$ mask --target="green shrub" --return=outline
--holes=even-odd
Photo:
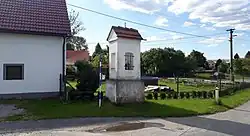
[[[180,92],[180,97],[182,100],[185,96],[185,93],[184,92]]]
[[[206,91],[202,91],[203,98],[206,99],[207,99],[208,96]]]
[[[200,91],[197,92],[197,97],[200,98],[202,98],[202,92]]]
[[[176,99],[178,99],[178,93],[176,92],[171,93],[173,94],[173,98]]]
[[[157,100],[158,100],[158,94],[159,93],[155,92],[153,94],[154,99]]]
[[[166,97],[166,93],[162,92],[161,94],[160,92],[160,96],[161,100],[162,100],[166,99],[167,95]]]
[[[209,91],[208,94],[208,98],[213,98],[214,94],[213,91]]]
[[[167,93],[167,97],[168,99],[172,99],[172,92],[168,92],[170,93]]]
[[[197,98],[197,92],[196,91],[192,91],[192,96],[193,98]]]
[[[92,93],[96,92],[96,91],[99,86],[99,73],[93,69],[92,65],[88,63],[84,63],[86,62],[79,64],[80,65],[82,69],[79,72],[79,80],[77,82],[78,84],[76,86],[77,90],[81,91],[94,92]]]
[[[186,92],[185,95],[188,100],[190,97],[190,93],[188,92]]]
[[[152,93],[148,93],[146,96],[146,99],[151,100],[153,99],[153,97]]]

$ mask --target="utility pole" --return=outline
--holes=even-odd
[[[233,33],[235,29],[228,29],[227,31],[231,32],[230,33],[229,41],[230,43],[230,79],[234,84],[234,77],[233,62]]]

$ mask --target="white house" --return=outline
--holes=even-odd
[[[138,30],[130,28],[119,27],[113,26],[111,29],[107,39],[109,43],[109,65],[110,63],[109,72],[109,79],[110,79],[107,83],[106,95],[112,102],[117,103],[123,103],[144,102],[144,83],[141,79],[141,74],[140,51],[140,46],[142,38]]]
[[[71,34],[66,4],[65,0],[14,0],[1,0],[0,5],[0,79],[0,98],[25,97],[45,97],[58,95],[60,88],[60,74],[65,74],[65,38]]]

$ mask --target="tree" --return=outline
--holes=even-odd
[[[96,45],[94,53],[92,54],[92,58],[95,58],[95,56],[103,53],[103,49],[102,49],[100,44],[98,42],[97,45]]]
[[[182,51],[178,50],[174,50],[173,48],[163,48],[165,49],[158,48],[154,48],[150,50],[142,53],[141,56],[141,65],[142,73],[146,75],[168,76],[170,76],[172,77],[173,75],[178,76],[183,75],[188,72],[191,71],[189,68],[188,60],[186,60],[185,55]]]
[[[67,40],[66,43],[67,50],[86,50],[88,49],[88,45],[86,43],[86,39],[82,37],[78,36],[76,36],[76,34],[80,34],[78,33],[82,31],[86,29],[83,27],[83,23],[79,20],[79,11],[77,14],[74,10],[70,10],[72,11],[69,14],[70,25],[71,27],[72,37],[65,39]]]
[[[223,73],[227,73],[228,71],[229,65],[225,62],[221,62],[219,65],[219,71]]]
[[[250,63],[250,59],[236,59],[238,60],[234,60],[234,67],[235,73],[242,76],[242,80],[244,83],[244,77],[248,75],[250,72],[250,66],[249,68]]]
[[[94,94],[99,86],[99,76],[98,72],[94,69],[90,63],[83,61],[77,63],[78,66],[82,66],[77,68],[80,68],[79,73],[79,81],[78,79],[77,84],[76,86],[77,90],[82,91],[94,92],[90,94],[93,99],[94,95]]]
[[[220,59],[218,59],[215,64],[215,69],[217,72],[218,67],[222,62],[222,60]]]
[[[239,59],[240,57],[237,52],[234,56],[234,59]]]
[[[248,51],[245,56],[245,58],[250,58],[250,51]]]
[[[100,65],[99,66],[100,62],[100,55],[95,56],[92,60],[91,63],[93,66],[93,67],[98,68]],[[108,65],[109,64],[108,60],[108,56],[106,55],[102,55],[102,65]]]
[[[79,20],[79,12],[74,11],[76,10],[71,10],[69,13],[69,18],[72,34],[72,35],[76,35],[77,34],[81,31],[85,30],[85,27],[84,29],[82,21]]]
[[[86,43],[86,39],[82,37],[78,36],[74,36],[70,38],[67,40],[67,50],[88,50],[88,45]]]
[[[206,57],[204,57],[204,53],[202,53],[198,51],[193,50],[188,56],[189,58],[196,62],[197,66],[197,67],[201,67],[205,68],[208,67],[204,65],[206,65]]]

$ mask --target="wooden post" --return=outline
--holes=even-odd
[[[179,94],[179,76],[177,76],[177,94]]]

